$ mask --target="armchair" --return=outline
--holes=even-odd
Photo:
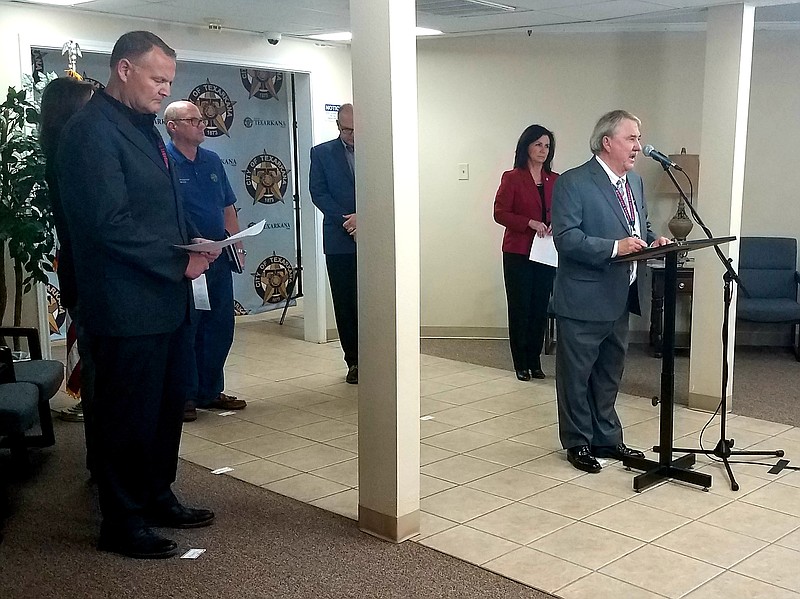
[[[800,273],[797,269],[797,240],[793,238],[763,237],[741,237],[739,267],[739,274],[748,294],[740,291],[737,302],[737,320],[765,323],[786,323],[792,325],[792,341],[796,359],[800,362],[800,302],[798,302],[798,289],[800,285]]]
[[[7,438],[1,442],[3,446],[21,445],[25,447],[48,447],[55,443],[51,411],[49,401],[59,390],[64,378],[64,369],[62,364],[55,360],[43,360],[38,334],[36,328],[14,327],[0,327],[0,338],[25,339],[30,359],[3,365],[7,369],[5,376],[10,382],[0,386],[0,394],[4,388],[7,394],[30,396],[31,392],[35,393],[40,434],[30,434],[14,439]],[[19,426],[27,425],[23,432],[33,427],[37,423],[20,420]],[[9,386],[12,382],[18,387],[12,390]]]
[[[7,446],[11,448],[12,456],[23,459],[25,448],[24,433],[36,424],[38,417],[38,403],[39,391],[35,385],[25,382],[17,382],[14,375],[11,350],[7,347],[0,345],[0,438],[5,438]]]

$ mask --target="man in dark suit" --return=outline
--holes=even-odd
[[[355,194],[353,106],[345,103],[339,109],[337,121],[340,137],[312,148],[309,187],[313,203],[323,214],[323,243],[338,332],[348,370],[346,377],[347,383],[358,384],[358,326],[356,237],[357,227]]]
[[[175,247],[195,237],[176,195],[176,181],[161,138],[154,126],[155,114],[169,93],[176,67],[175,52],[153,33],[138,31],[123,35],[112,50],[110,79],[104,91],[96,92],[90,102],[68,122],[60,138],[57,159],[58,180],[74,254],[78,301],[87,349],[95,366],[93,399],[96,452],[94,475],[97,480],[102,522],[98,548],[138,558],[162,558],[177,554],[177,543],[154,532],[149,526],[185,528],[208,525],[214,520],[213,511],[183,507],[170,488],[175,479],[186,388],[184,359],[191,353],[187,333],[191,315],[191,280],[200,276],[218,254],[190,253]]]
[[[590,147],[594,157],[584,164],[563,174],[555,184],[552,211],[552,228],[559,259],[553,299],[557,322],[556,384],[560,439],[569,461],[577,468],[594,474],[602,469],[596,458],[644,457],[642,453],[623,444],[621,423],[615,409],[615,401],[623,371],[627,342],[629,311],[640,315],[638,293],[638,266],[636,262],[609,264],[610,258],[636,253],[649,245],[658,246],[670,243],[665,237],[656,238],[648,222],[642,179],[631,170],[640,150],[640,119],[625,111],[617,110],[601,116],[591,136]]]

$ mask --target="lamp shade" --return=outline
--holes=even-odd
[[[673,162],[681,167],[692,183],[692,188],[696,190],[699,178],[699,170],[700,166],[699,155],[686,153],[685,147],[679,154],[670,154],[669,159]],[[678,194],[678,192],[668,176],[664,173],[659,180],[656,188],[656,192],[666,194]]]

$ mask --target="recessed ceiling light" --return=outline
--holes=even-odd
[[[350,41],[352,38],[352,32],[333,32],[331,33],[320,34],[312,35],[308,36],[309,38],[322,41]]]
[[[475,4],[489,7],[494,8],[505,11],[514,11],[517,9],[515,7],[487,0],[465,0],[468,2]]]
[[[416,30],[416,37],[430,36],[443,35],[443,32],[439,30],[427,28],[417,27]]]
[[[342,42],[351,41],[352,37],[352,32],[331,32],[333,33],[318,34],[307,36],[311,39],[323,41],[337,41]],[[416,27],[416,33],[417,37],[426,36],[443,35],[443,32],[439,30]]]
[[[69,6],[86,3],[93,1],[94,0],[17,0],[25,3],[29,3],[49,5],[64,6]]]

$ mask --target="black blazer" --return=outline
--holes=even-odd
[[[184,274],[188,261],[186,253],[173,245],[189,243],[190,232],[177,194],[174,169],[168,169],[159,150],[102,92],[97,92],[85,107],[70,119],[61,134],[57,155],[58,182],[72,246],[81,321],[91,335],[132,336],[172,332],[180,326],[190,309],[191,288]]]

